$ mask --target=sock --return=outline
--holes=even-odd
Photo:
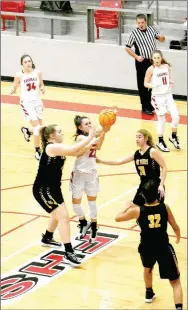
[[[82,219],[84,220],[79,220],[80,223],[82,227],[87,225],[87,223],[86,219]]]
[[[176,132],[172,132],[172,138],[176,138],[177,134]]]
[[[178,309],[182,310],[183,308],[183,304],[175,304],[176,309]]]
[[[146,288],[146,292],[147,291],[153,292],[152,286],[151,288]]]
[[[70,243],[64,243],[65,250],[66,252],[70,252],[73,253],[73,251],[72,244]]]
[[[97,229],[97,222],[91,222],[91,226],[92,234],[93,235],[95,236]]]
[[[159,142],[163,142],[163,136],[158,138],[159,140]]]
[[[53,237],[53,232],[49,232],[47,229],[44,235],[47,239],[52,239]]]
[[[40,147],[35,147],[35,151],[40,153]]]

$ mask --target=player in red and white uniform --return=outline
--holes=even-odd
[[[35,158],[39,161],[41,153],[40,148],[40,140],[39,133],[43,118],[43,103],[40,97],[40,93],[45,93],[45,90],[41,72],[35,68],[32,58],[28,55],[23,55],[21,58],[22,71],[17,73],[14,80],[12,89],[11,94],[15,93],[17,88],[20,86],[20,103],[23,114],[26,121],[29,121],[32,127],[33,133],[35,152]],[[25,140],[30,142],[30,137],[32,133],[26,127],[22,127],[21,130],[24,135]]]
[[[97,172],[96,167],[96,150],[99,150],[101,147],[105,137],[105,133],[110,130],[110,126],[106,128],[104,128],[98,132],[98,141],[92,146],[92,142],[83,150],[78,153],[73,170],[71,174],[70,185],[70,189],[72,192],[72,197],[73,209],[79,220],[80,224],[80,228],[79,237],[80,239],[84,237],[91,226],[91,230],[90,243],[94,242],[97,234],[97,207],[96,203],[97,195],[99,191],[99,181]],[[89,118],[85,116],[80,116],[76,115],[74,121],[76,128],[75,141],[77,143],[87,138],[89,131],[91,127],[91,122]],[[82,196],[84,191],[87,196],[88,203],[89,209],[89,215],[92,223],[87,222],[84,211],[81,205]]]
[[[157,129],[158,137],[158,141],[157,146],[161,151],[166,152],[170,152],[163,138],[164,127],[166,121],[165,117],[165,113],[169,113],[172,119],[171,126],[172,130],[172,134],[169,138],[169,141],[173,144],[176,149],[180,149],[180,145],[179,140],[177,136],[177,130],[179,122],[179,116],[177,108],[172,95],[171,88],[174,84],[171,77],[171,68],[169,64],[163,57],[162,52],[157,50],[152,53],[152,66],[150,66],[146,72],[144,83],[144,87],[152,89],[152,104],[155,109],[158,119]]]

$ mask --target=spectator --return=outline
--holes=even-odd
[[[144,87],[144,79],[146,71],[151,65],[150,57],[151,59],[151,54],[156,48],[156,40],[163,42],[165,41],[165,37],[156,30],[154,26],[147,26],[147,22],[145,14],[138,14],[136,17],[137,28],[132,31],[127,41],[126,46],[126,50],[131,57],[135,58],[135,63],[137,74],[137,82],[140,99],[142,107],[142,112],[149,115],[154,115],[152,104],[151,106],[151,91]],[[133,45],[135,49],[135,53],[132,49]]]

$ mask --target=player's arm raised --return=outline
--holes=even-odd
[[[166,163],[164,159],[159,151],[153,148],[152,148],[150,152],[150,157],[152,158],[158,163],[162,170],[161,173],[161,181],[159,187],[159,191],[161,195],[162,198],[164,195],[164,184],[166,179],[167,173],[167,167]]]
[[[155,87],[155,85],[151,84],[151,80],[153,73],[153,66],[150,66],[147,70],[145,75],[144,84],[145,87],[151,89]]]
[[[132,154],[130,155],[120,159],[114,160],[109,160],[111,161],[105,160],[104,160],[97,158],[97,163],[99,163],[109,165],[120,165],[128,163],[134,160],[134,154]]]
[[[18,87],[19,87],[20,81],[20,73],[17,73],[14,79],[11,91],[10,90],[10,95],[14,94],[14,92],[15,94]]]
[[[84,139],[81,141],[73,145],[68,145],[56,143],[52,144],[50,144],[46,147],[46,151],[47,155],[51,157],[60,156],[74,156],[77,152],[83,148],[94,138],[95,134],[95,131],[92,127],[89,132],[89,134],[86,139]]]
[[[176,243],[179,243],[181,235],[180,233],[180,229],[176,222],[176,221],[170,208],[168,208],[170,207],[166,205],[166,207],[168,215],[168,221],[169,223],[172,227],[176,236]]]
[[[75,153],[74,152],[74,156],[81,156],[85,154],[87,152],[92,148],[95,149],[98,142],[100,138],[98,137],[99,138],[94,137],[87,145],[80,150]],[[76,143],[78,143],[85,140],[86,138],[87,140],[87,137],[82,135],[78,136],[78,137],[76,141]]]

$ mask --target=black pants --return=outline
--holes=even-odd
[[[151,104],[151,91],[144,87],[144,82],[145,74],[147,70],[151,65],[151,61],[148,59],[144,59],[143,62],[138,62],[137,59],[135,63],[137,74],[137,83],[140,99],[140,100],[142,107],[142,111],[147,110],[152,111],[153,109],[152,105]]]

